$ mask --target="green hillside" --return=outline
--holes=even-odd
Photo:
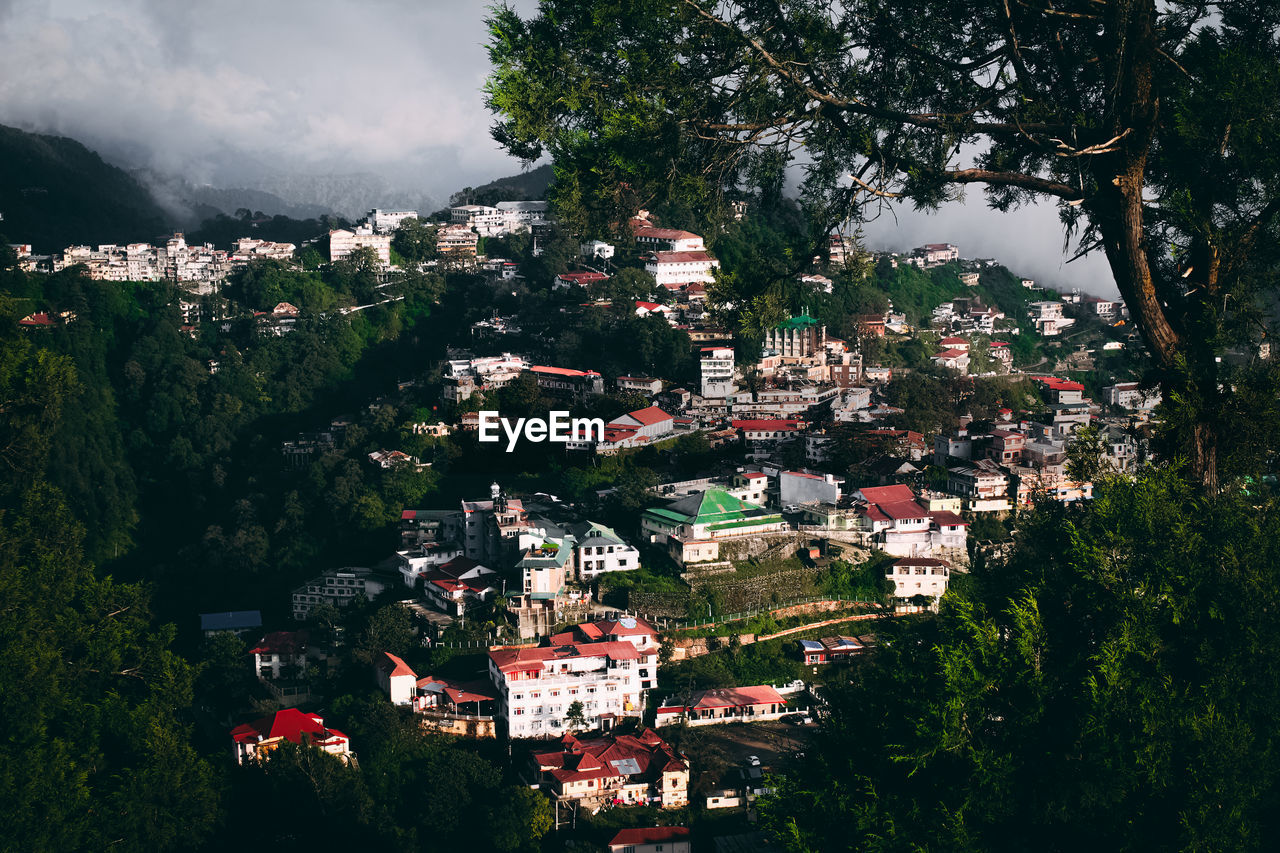
[[[10,242],[31,243],[38,254],[58,251],[69,245],[151,240],[165,231],[168,219],[147,190],[125,171],[104,162],[98,155],[73,139],[24,132],[15,128],[0,125],[0,230]]]

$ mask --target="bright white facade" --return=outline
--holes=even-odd
[[[375,234],[369,226],[360,226],[356,230],[338,229],[329,232],[330,244],[330,262],[336,262],[349,255],[360,247],[373,249],[382,265],[390,266],[390,252],[391,234]]]
[[[720,267],[720,262],[704,251],[658,251],[645,256],[645,271],[651,274],[659,286],[694,283],[710,283],[714,281],[713,269]]]
[[[638,717],[644,708],[644,690],[656,684],[658,657],[657,649],[641,652],[630,641],[613,641],[538,648],[496,649],[489,653],[489,675],[499,694],[499,715],[506,725],[510,738],[560,736],[567,731],[566,715],[572,702],[581,701],[588,728],[600,727],[602,715]]]
[[[708,398],[726,398],[734,392],[734,351],[732,347],[704,347],[701,352],[701,396]]]

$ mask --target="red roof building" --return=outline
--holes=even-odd
[[[687,827],[677,826],[669,827],[649,827],[625,829],[618,832],[609,843],[609,853],[690,853],[690,831]]]
[[[723,723],[758,721],[776,719],[786,712],[786,701],[772,686],[761,685],[746,687],[720,688],[692,693],[682,700],[679,696],[672,696],[657,712],[656,723],[662,725],[675,722],[683,718],[689,726]]]
[[[309,745],[336,756],[348,763],[352,757],[349,738],[339,730],[326,728],[320,715],[306,713],[295,708],[280,710],[273,716],[260,719],[237,727],[231,731],[237,762],[243,765],[246,761],[259,759],[285,741],[301,745]]]
[[[689,770],[688,762],[651,729],[646,728],[640,734],[581,738],[567,733],[560,741],[560,750],[533,753],[531,760],[543,789],[559,800],[589,800],[617,805],[657,805],[668,808],[687,805]]]

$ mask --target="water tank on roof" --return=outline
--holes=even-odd
[[[627,616],[619,619],[619,624],[626,629],[634,629],[637,625],[637,620],[633,617]]]

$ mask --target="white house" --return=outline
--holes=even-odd
[[[713,269],[720,267],[720,262],[705,251],[657,251],[644,256],[645,271],[651,274],[659,286],[685,284],[697,282],[710,283],[714,281]]]
[[[375,663],[375,678],[380,688],[387,693],[393,705],[410,705],[415,695],[417,684],[417,674],[402,659],[388,652],[383,652]]]
[[[928,557],[908,557],[896,561],[886,569],[886,576],[894,582],[895,586],[894,596],[898,598],[909,598],[919,595],[927,596],[936,600],[942,596],[948,588],[951,566],[946,560]]]
[[[574,562],[577,568],[578,578],[583,581],[589,581],[602,574],[617,571],[628,571],[640,568],[639,550],[625,541],[612,529],[594,522],[587,521],[572,526]]]
[[[639,717],[643,710],[645,688],[656,684],[658,659],[657,649],[642,653],[630,641],[610,641],[535,648],[496,648],[489,653],[489,675],[499,694],[498,712],[511,738],[559,736],[567,731],[567,710],[575,702],[581,702],[588,727],[605,729],[618,717]]]

